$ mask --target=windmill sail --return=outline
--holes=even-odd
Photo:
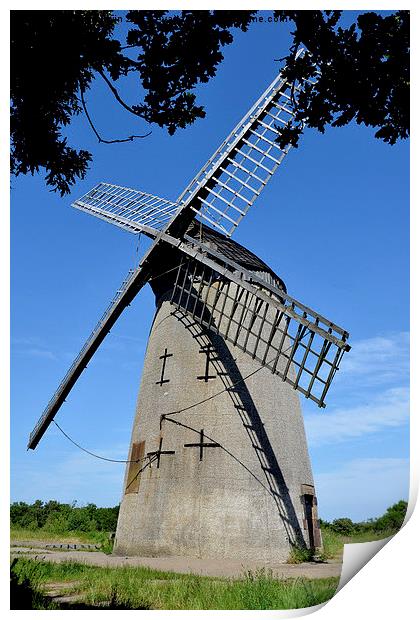
[[[102,219],[131,232],[138,234],[142,232],[147,235],[155,237],[158,231],[162,230],[173,217],[180,205],[162,198],[136,190],[112,184],[101,182],[84,195],[72,203],[73,207]]]
[[[321,407],[325,407],[325,398],[343,355],[350,347],[347,342],[348,333],[332,322],[277,288],[262,280],[233,261],[206,247],[200,248],[195,241],[189,238],[190,245],[179,247],[188,254],[179,266],[171,301],[177,308],[188,314],[202,326],[218,334],[256,359],[272,372],[281,376],[283,380],[315,402]]]
[[[283,150],[276,141],[279,134],[278,128],[294,122],[295,115],[291,106],[292,95],[291,90],[292,84],[286,81],[280,73],[202,168],[177,200],[193,210],[200,219],[230,237],[240,222],[258,197],[291,148],[290,143]]]
[[[100,345],[125,308],[130,304],[133,299],[148,280],[150,273],[146,265],[148,252],[135,270],[130,270],[114,297],[99,320],[53,395],[29,437],[28,449],[35,449],[37,445],[78,379]]]
[[[100,183],[73,203],[74,207],[135,233],[142,232],[152,237],[162,230],[176,236],[182,235],[195,216],[229,237],[254,203],[291,148],[290,143],[283,150],[276,141],[280,128],[294,122],[295,113],[292,108],[292,86],[280,73],[273,81],[197,174],[175,202],[170,201],[133,189],[106,183]],[[295,85],[294,90],[299,90],[299,85]]]

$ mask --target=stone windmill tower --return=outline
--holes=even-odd
[[[292,547],[321,547],[315,490],[297,391],[324,408],[326,395],[343,353],[349,349],[347,332],[287,294],[285,283],[262,260],[229,238],[291,148],[281,149],[276,141],[279,126],[294,122],[294,114],[290,106],[291,86],[280,73],[175,202],[116,185],[101,183],[75,202],[75,207],[136,234],[143,233],[154,241],[135,270],[130,272],[57,389],[30,436],[28,448],[34,449],[93,355],[122,312],[147,282],[153,287],[157,308],[150,333],[132,433],[114,552],[129,555],[169,555],[286,561]]]

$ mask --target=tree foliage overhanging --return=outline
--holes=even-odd
[[[222,48],[232,43],[236,30],[246,31],[257,18],[256,11],[127,11],[122,18],[109,11],[11,11],[11,168],[14,175],[46,171],[46,185],[64,195],[78,179],[85,177],[92,155],[87,150],[69,145],[62,132],[75,116],[83,112],[100,142],[119,142],[145,137],[146,134],[108,140],[102,139],[89,113],[86,95],[95,78],[103,79],[118,104],[142,121],[142,125],[156,124],[167,129],[170,134],[205,116],[204,107],[197,103],[194,87],[213,78],[223,57]],[[291,28],[290,51],[284,59],[288,79],[297,82],[314,76],[318,68],[321,72],[314,87],[307,86],[297,93],[293,103],[300,126],[284,128],[279,134],[279,142],[297,144],[304,123],[323,132],[326,126],[342,126],[353,120],[376,129],[375,136],[391,144],[409,136],[409,11],[401,11],[385,16],[372,12],[361,14],[349,28],[340,26],[341,11],[275,11],[272,19]],[[139,100],[130,104],[124,97],[123,78],[131,74],[138,76]],[[126,20],[128,31],[124,41],[120,40],[117,26],[122,19]],[[311,52],[295,61],[295,52],[301,45]]]

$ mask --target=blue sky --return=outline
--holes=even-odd
[[[325,411],[302,398],[302,404],[319,500],[320,516],[328,520],[345,515],[357,520],[378,516],[393,502],[408,497],[409,467],[408,391],[409,308],[409,143],[391,147],[374,139],[372,130],[354,125],[320,134],[308,129],[299,148],[291,152],[240,227],[234,238],[254,251],[285,280],[290,294],[350,331],[352,348],[333,384]],[[172,137],[153,125],[151,137],[131,143],[99,146],[83,115],[76,119],[68,130],[69,142],[93,152],[94,159],[86,179],[77,184],[69,198],[48,192],[41,176],[12,179],[11,208],[12,273],[11,376],[11,499],[31,502],[38,498],[113,506],[121,500],[123,466],[93,459],[70,444],[52,425],[35,451],[26,452],[27,435],[126,273],[145,250],[145,241],[121,230],[70,208],[70,202],[101,181],[108,181],[174,199],[274,77],[279,66],[273,59],[286,55],[289,42],[287,28],[272,24],[255,24],[247,34],[237,33],[234,44],[225,49],[225,59],[213,80],[197,89],[198,99],[206,108],[207,117]],[[126,458],[143,358],[154,307],[153,295],[147,286],[125,312],[88,367],[56,418],[70,437],[93,452],[115,459]],[[119,138],[150,129],[118,107],[101,83],[95,84],[87,99],[90,112],[103,138]],[[126,86],[126,100],[136,101],[134,82]]]

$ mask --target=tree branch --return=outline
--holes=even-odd
[[[109,79],[103,72],[99,70],[98,72],[102,77],[107,84],[116,99],[125,109],[131,113],[136,116],[144,119],[144,116],[135,110],[130,106],[126,103],[124,101],[120,96],[117,90],[113,84]]]
[[[295,97],[296,78],[296,74],[295,76],[291,87],[291,99],[293,103],[294,107],[295,112],[296,111],[298,107]],[[292,50],[293,61],[295,66],[296,66],[296,56],[298,51],[299,45],[299,41],[296,41],[296,42]]]
[[[151,131],[146,134],[142,135],[132,135],[128,137],[123,139],[119,139],[107,140],[102,138],[96,129],[90,116],[87,108],[84,96],[84,92],[82,87],[79,82],[79,86],[82,106],[89,124],[91,127],[97,138],[99,143],[103,143],[107,144],[127,142],[139,138],[139,139],[147,137],[153,132]]]

